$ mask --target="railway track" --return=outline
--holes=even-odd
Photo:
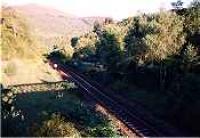
[[[59,64],[57,69],[62,71],[62,74],[65,74],[69,80],[70,79],[75,83],[81,88],[83,89],[84,94],[85,94],[95,100],[114,115],[127,126],[130,130],[134,132],[140,137],[155,137],[168,136],[159,131],[153,126],[139,117],[135,114],[129,110],[124,106],[120,104],[107,95],[101,90],[94,86],[87,80],[84,78],[83,78],[78,74],[68,69],[64,66]]]
[[[186,133],[181,132],[181,131],[174,127],[162,120],[160,120],[152,116],[151,112],[146,110],[147,109],[143,107],[143,104],[137,101],[131,101],[131,102],[126,100],[125,97],[120,96],[122,95],[113,95],[114,92],[111,92],[113,91],[107,88],[103,88],[100,84],[94,81],[90,81],[90,84],[92,84],[92,86],[96,87],[96,89],[100,90],[109,97],[110,97],[119,104],[122,105],[130,112],[136,116],[138,116],[138,117],[149,125],[153,127],[158,133],[163,135],[161,136],[179,137],[188,136],[188,134]],[[70,67],[67,67],[79,76],[86,80],[88,80],[90,79],[80,73],[76,71],[73,71],[74,69]]]

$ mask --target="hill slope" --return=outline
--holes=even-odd
[[[2,41],[1,46],[2,44],[2,59],[4,60],[8,60],[12,58],[27,58],[31,59],[35,58],[38,54],[35,53],[41,53],[41,52],[38,46],[39,45],[36,40],[34,36],[31,35],[28,25],[24,17],[22,16],[13,9],[11,8],[3,8],[2,11],[1,27],[2,31],[2,38],[1,36]]]
[[[37,34],[38,35],[47,38],[58,36],[63,36],[63,35],[71,37],[82,34],[92,29],[94,21],[97,20],[101,22],[103,22],[105,18],[101,17],[92,17],[80,18],[73,15],[68,14],[48,7],[41,6],[34,4],[30,4],[28,5],[18,6],[12,7],[17,10],[21,13],[29,20],[30,24],[34,29],[34,30]]]
[[[61,79],[59,77],[48,64],[43,63],[42,59],[42,55],[45,51],[46,50],[42,47],[40,42],[30,33],[30,29],[24,17],[15,10],[11,8],[2,8],[2,15],[1,22],[0,26],[2,31],[1,40],[1,61],[0,60],[1,65],[0,69],[1,73],[0,83],[3,83],[3,85],[17,84],[21,83],[25,83],[40,82],[44,80],[49,81],[53,81]]]
[[[42,54],[46,53],[47,47],[55,45],[59,45],[59,47],[64,47],[66,51],[71,54],[73,50],[70,44],[71,37],[79,35],[91,30],[93,28],[93,24],[95,20],[104,21],[104,18],[94,17],[81,18],[71,15],[46,7],[31,4],[31,5],[8,7],[2,8],[2,17],[1,22],[2,36],[1,40],[2,50],[1,54],[2,58],[2,78],[1,82],[4,84],[16,84],[21,83],[40,82],[43,80],[48,81],[57,80],[61,79],[56,74],[49,66],[42,62]]]

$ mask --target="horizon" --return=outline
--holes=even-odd
[[[80,17],[89,17],[93,16],[100,17],[110,17],[116,20],[120,20],[132,16],[136,15],[138,13],[150,13],[159,11],[161,9],[165,9],[167,10],[172,8],[170,3],[176,1],[174,0],[150,0],[152,1],[146,0],[135,1],[133,0],[117,0],[119,1],[111,0],[108,1],[104,0],[84,0],[86,1],[76,0],[70,1],[60,0],[58,3],[54,0],[48,0],[50,1],[44,0],[3,0],[1,5],[12,6],[21,6],[25,5],[34,4],[51,8],[61,11],[65,13],[74,15]],[[187,7],[188,5],[192,0],[183,0],[184,4],[183,7]]]

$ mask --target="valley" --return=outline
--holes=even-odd
[[[183,6],[185,1],[178,0],[167,4],[172,6],[168,9],[158,9],[154,12],[148,12],[148,6],[140,12],[132,14],[132,8],[124,0],[118,11],[122,10],[120,16],[127,12],[127,16],[120,20],[111,16],[117,8],[116,4],[110,5],[108,9],[112,9],[106,14],[101,14],[109,4],[104,4],[99,13],[97,5],[84,9],[83,5],[74,4],[85,14],[89,11],[92,16],[79,16],[59,10],[58,6],[69,8],[65,2],[55,3],[55,7],[37,2],[33,3],[3,5],[1,12],[1,49],[0,53],[1,59],[0,63],[1,75],[1,126],[1,136],[6,137],[124,137],[200,137],[200,104],[199,100],[200,82],[200,0],[192,0],[187,6]],[[122,5],[126,3],[127,9]]]

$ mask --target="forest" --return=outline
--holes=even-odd
[[[106,18],[103,24],[96,22],[95,23],[92,31],[79,37],[75,37],[71,39],[71,45],[74,49],[73,57],[70,57],[67,51],[53,52],[52,55],[57,56],[62,59],[63,63],[67,64],[88,76],[89,78],[98,82],[112,90],[111,94],[120,96],[126,98],[127,103],[135,100],[143,104],[145,108],[149,109],[152,113],[156,117],[166,121],[181,129],[193,134],[199,134],[200,130],[198,126],[200,122],[199,118],[200,114],[199,91],[200,93],[200,31],[200,1],[194,0],[188,8],[181,7],[181,1],[179,1],[172,3],[174,9],[170,11],[161,10],[160,12],[151,14],[142,14],[134,17],[130,17],[119,22],[115,22],[110,18]]]

